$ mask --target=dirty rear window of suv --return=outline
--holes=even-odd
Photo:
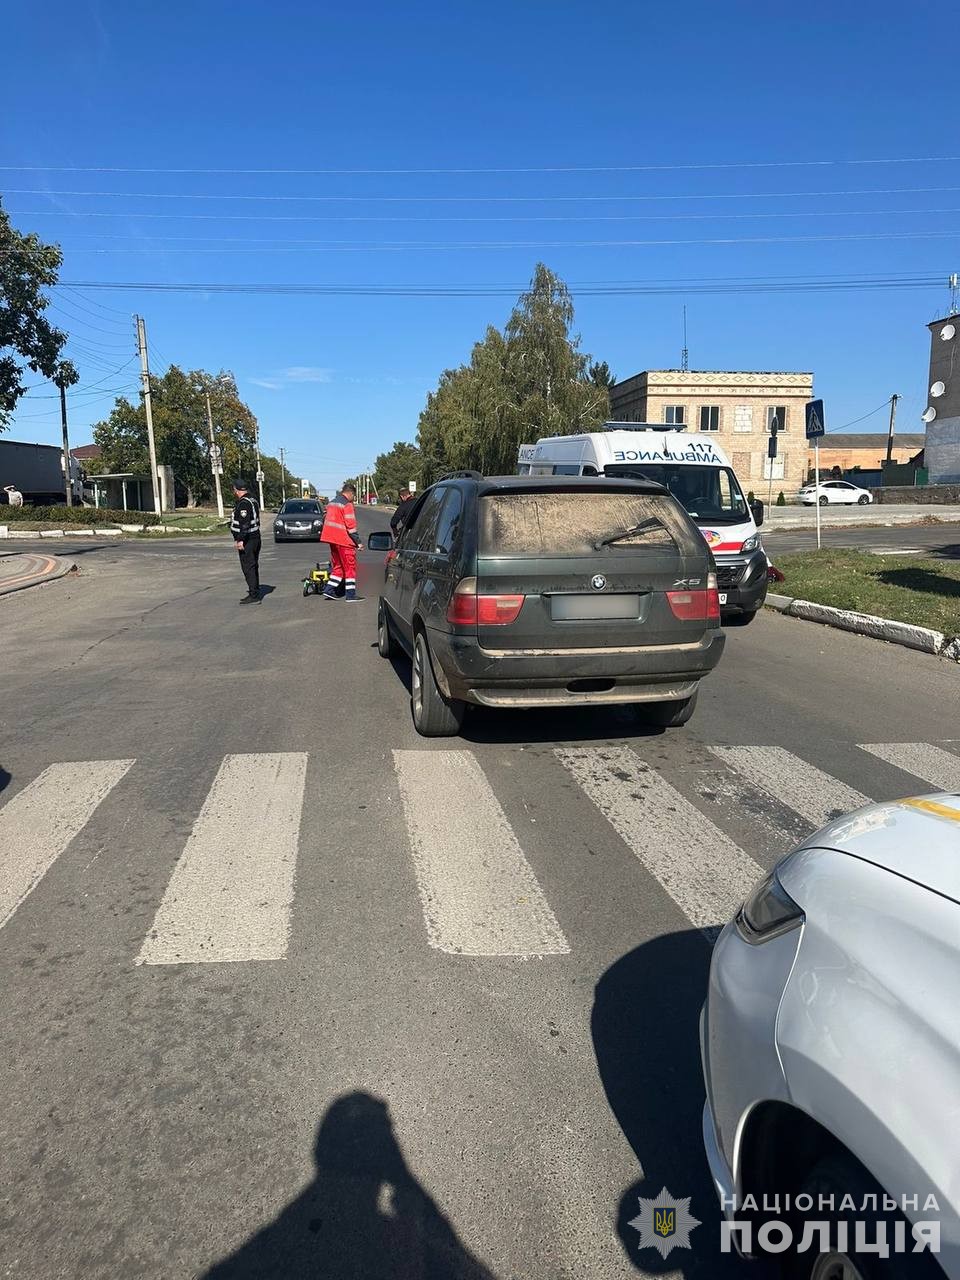
[[[668,547],[694,553],[704,550],[701,536],[672,499],[665,495],[609,492],[505,492],[482,497],[480,504],[480,554],[494,556],[575,556],[616,554]],[[643,523],[654,517],[663,524],[594,551],[597,540]]]

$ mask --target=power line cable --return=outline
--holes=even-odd
[[[758,161],[731,161],[629,165],[484,167],[336,168],[244,168],[85,166],[24,166],[10,165],[0,166],[0,171],[49,173],[58,172],[199,175],[322,176],[401,175],[536,174],[683,171],[796,167],[828,167],[926,163],[954,163],[960,158],[952,156],[913,157],[805,159]]]
[[[76,246],[69,251],[75,254],[208,254],[231,255],[255,253],[357,253],[480,251],[661,247],[721,245],[765,244],[850,243],[856,242],[960,239],[959,229],[950,231],[863,232],[847,234],[820,234],[800,236],[766,236],[588,240],[422,241],[319,241],[309,246],[283,246],[248,248],[161,248],[148,246],[105,248],[93,246]],[[4,256],[31,256],[27,251],[17,250],[0,250]]]
[[[945,272],[927,275],[876,277],[702,277],[694,280],[654,279],[644,281],[574,282],[568,287],[575,296],[620,296],[686,293],[741,294],[776,292],[820,292],[901,289],[929,289],[942,286],[946,278]],[[96,281],[86,280],[74,286],[100,291],[195,292],[214,294],[280,294],[328,296],[413,297],[514,297],[528,289],[528,283],[484,285],[369,285],[209,283],[143,281]]]
[[[36,195],[41,196],[137,199],[308,203],[434,203],[438,204],[515,203],[649,202],[668,200],[722,200],[856,197],[866,195],[916,194],[955,191],[960,188],[939,186],[886,189],[862,189],[846,191],[756,192],[582,195],[510,196],[471,195],[465,196],[410,195],[312,195],[209,193],[196,194],[186,193],[92,191],[27,189],[8,189],[7,195]],[[46,211],[52,216],[92,216],[80,211]],[[23,211],[7,210],[18,215]]]
[[[857,218],[885,216],[913,216],[954,215],[960,213],[960,208],[929,208],[921,209],[828,210],[786,212],[782,211],[753,211],[746,213],[621,214],[506,216],[495,215],[449,216],[416,215],[408,216],[340,216],[312,219],[326,224],[469,223],[505,223],[509,224],[637,222],[734,221],[776,219]],[[278,243],[301,244],[324,243],[310,238],[285,238],[241,237],[148,235],[141,233],[78,232],[72,239],[170,241],[174,242],[243,243]],[[131,221],[136,221],[138,215],[130,214]]]

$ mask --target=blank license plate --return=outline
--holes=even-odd
[[[616,594],[612,595],[556,595],[551,597],[551,615],[554,620],[611,619],[636,619],[640,612],[640,597],[636,594]]]
[[[727,604],[727,593],[723,592],[724,593],[719,593],[719,604],[722,606]]]

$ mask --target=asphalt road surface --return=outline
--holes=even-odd
[[[698,1020],[709,956],[709,931],[738,905],[745,855],[765,869],[801,834],[865,797],[887,798],[960,783],[955,719],[960,672],[954,664],[771,614],[733,631],[689,727],[649,733],[627,710],[473,714],[460,741],[423,741],[409,722],[406,665],[381,661],[374,646],[378,556],[363,556],[359,604],[303,599],[299,579],[316,557],[313,546],[264,545],[262,605],[238,608],[244,584],[229,540],[86,546],[79,575],[0,601],[4,677],[0,739],[0,1275],[34,1280],[208,1277],[212,1280],[436,1280],[679,1275],[714,1280],[762,1273],[719,1255],[719,1221],[701,1149]],[[637,1199],[663,1189],[692,1199],[692,1249],[660,1255],[637,1247]]]
[[[960,558],[960,525],[949,524],[872,527],[831,528],[822,530],[822,546],[850,548],[896,554],[905,554],[912,551],[936,557]],[[778,531],[765,525],[762,531],[764,544],[773,560],[779,554],[816,549],[816,530],[790,530]]]

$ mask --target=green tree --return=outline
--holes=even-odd
[[[588,373],[590,380],[596,386],[606,388],[608,392],[616,384],[616,379],[612,373],[607,362],[603,361],[593,363],[589,366]]]
[[[374,480],[380,497],[384,501],[396,499],[400,489],[406,486],[411,480],[420,484],[420,452],[417,446],[404,441],[397,441],[391,449],[375,458]]]
[[[178,501],[188,503],[210,501],[213,493],[205,396],[210,395],[215,441],[221,447],[226,485],[234,475],[245,476],[253,487],[256,468],[256,418],[240,399],[233,375],[225,372],[214,375],[201,371],[186,372],[173,365],[160,377],[150,376],[157,462],[171,467],[179,490]],[[101,447],[104,465],[111,471],[130,471],[149,474],[149,457],[145,412],[142,403],[135,405],[121,396],[107,419],[93,426],[94,441]],[[277,492],[281,470],[276,462]]]
[[[511,471],[515,463],[516,448],[525,438],[570,434],[589,430],[605,421],[609,413],[609,395],[606,387],[597,385],[587,376],[591,358],[580,350],[580,336],[570,336],[574,313],[571,296],[565,284],[543,264],[538,264],[529,290],[520,299],[505,329],[510,349],[509,359],[519,418],[513,441],[513,456],[509,460]]]
[[[23,379],[26,368],[51,380],[58,374],[67,386],[77,381],[75,371],[68,361],[59,358],[68,335],[52,325],[43,314],[49,303],[42,289],[57,283],[63,255],[57,246],[44,244],[35,234],[23,234],[12,227],[8,215],[0,208],[0,431],[7,429],[8,418],[26,389]]]
[[[418,427],[422,481],[429,483],[448,470],[474,468],[485,473],[514,472],[519,444],[546,435],[569,434],[593,429],[609,417],[609,386],[613,383],[608,366],[592,364],[588,355],[580,351],[578,336],[572,336],[573,306],[567,286],[544,265],[538,264],[529,290],[520,299],[503,332],[491,326],[472,350],[470,364],[445,371],[420,416]]]

